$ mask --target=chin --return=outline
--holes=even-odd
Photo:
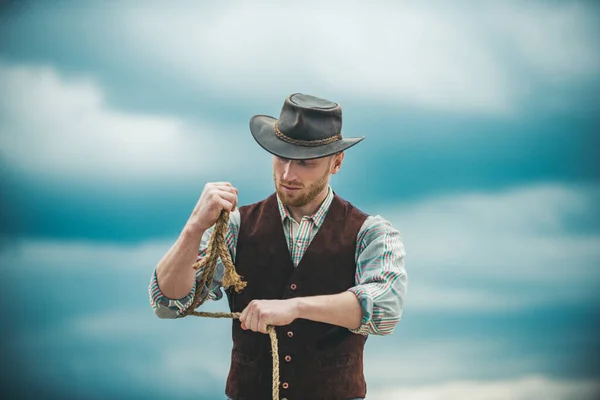
[[[278,192],[280,199],[285,206],[290,207],[300,207],[306,204],[300,193],[297,195],[293,195],[291,196],[285,193],[278,191]]]

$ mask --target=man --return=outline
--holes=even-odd
[[[249,123],[254,140],[273,156],[273,174],[276,192],[263,201],[237,208],[237,189],[227,182],[208,183],[177,241],[158,264],[150,285],[151,304],[160,318],[178,318],[190,305],[196,290],[214,300],[222,298],[220,281],[225,270],[219,261],[212,288],[197,288],[193,263],[205,256],[207,244],[218,216],[223,209],[231,212],[226,241],[237,271],[248,285],[239,293],[225,287],[231,311],[241,313],[240,320],[233,320],[232,334],[233,346],[226,393],[230,399],[270,400],[272,364],[267,326],[275,326],[279,343],[281,398],[292,399],[362,399],[367,395],[363,371],[363,349],[368,334],[384,335],[391,333],[401,316],[407,282],[404,260],[404,248],[398,232],[381,216],[368,216],[335,194],[329,185],[330,176],[340,171],[345,151],[365,138],[343,138],[341,133],[342,113],[338,104],[309,95],[293,94],[285,100],[279,119],[262,115],[254,116]]]

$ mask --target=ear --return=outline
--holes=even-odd
[[[344,152],[341,152],[333,156],[333,159],[331,165],[331,174],[335,174],[340,170],[343,160],[344,156]]]

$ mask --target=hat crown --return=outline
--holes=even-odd
[[[342,126],[342,110],[340,105],[331,101],[313,96],[299,93],[290,96],[286,99],[282,108],[278,122],[278,128],[282,134],[293,140],[306,141],[318,141],[327,139],[340,134]]]

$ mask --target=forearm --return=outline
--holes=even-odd
[[[298,318],[306,319],[318,322],[322,322],[344,327],[350,329],[356,329],[360,327],[362,318],[362,309],[356,296],[350,292],[344,292],[339,294],[318,296],[302,297],[292,299],[297,302]]]
[[[178,299],[188,295],[194,286],[195,282],[196,272],[192,267],[197,258],[202,236],[204,232],[197,232],[185,227],[175,243],[159,262],[156,271],[157,279],[160,289],[165,296],[172,299]]]

